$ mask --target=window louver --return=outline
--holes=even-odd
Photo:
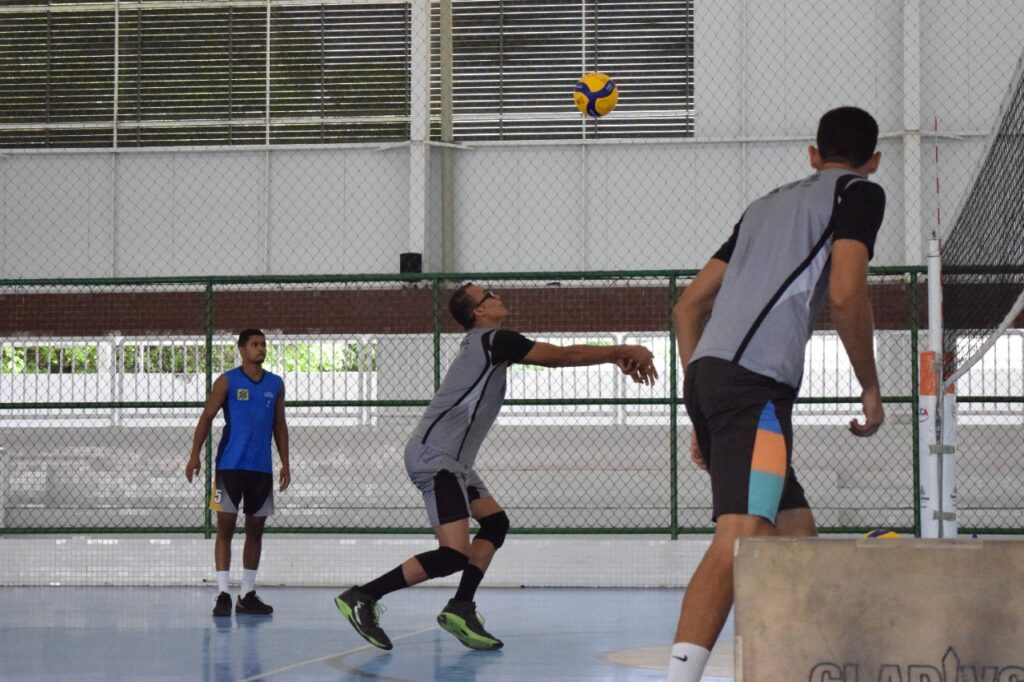
[[[409,134],[411,11],[408,2],[249,0],[121,0],[64,1],[8,0],[0,9],[0,148],[308,144],[404,140]],[[454,127],[457,141],[679,136],[692,135],[693,81],[693,0],[454,0]],[[607,71],[620,83],[620,103],[613,115],[598,121],[583,121],[573,106],[570,92],[581,72],[593,69]],[[433,2],[432,135],[439,134],[439,3]]]

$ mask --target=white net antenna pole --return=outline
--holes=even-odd
[[[939,240],[933,238],[928,245],[928,277],[929,349],[921,354],[920,361],[921,386],[919,396],[919,408],[923,424],[919,432],[920,472],[920,536],[927,538],[955,537],[957,532],[956,499],[955,423],[954,418],[955,396],[948,392],[943,378],[943,327],[942,318],[941,247]]]

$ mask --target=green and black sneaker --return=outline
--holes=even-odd
[[[335,605],[344,617],[348,620],[359,635],[374,646],[386,650],[391,650],[394,646],[379,624],[379,616],[383,609],[376,599],[366,592],[358,587],[353,587],[338,595],[335,599]]]
[[[451,599],[436,619],[443,629],[452,634],[465,646],[477,650],[496,650],[503,647],[503,642],[486,631],[483,626],[484,619],[476,611],[475,602],[458,601]]]

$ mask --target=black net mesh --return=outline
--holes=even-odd
[[[1024,72],[1019,64],[1004,104],[990,146],[943,247],[944,348],[947,376],[970,363],[989,337],[1002,331],[1000,327],[1024,289]],[[1009,326],[1020,327],[1023,319],[1018,315]]]

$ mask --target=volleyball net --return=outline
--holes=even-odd
[[[1024,145],[1024,57],[1016,69],[976,173],[947,234],[931,242],[929,257],[929,349],[922,357],[922,487],[922,534],[928,537],[952,537],[958,533],[960,500],[958,468],[959,412],[976,413],[975,405],[993,399],[978,389],[990,364],[1002,362],[1015,374],[1021,366],[1019,329],[1024,325]],[[988,428],[1002,424],[1015,430],[1015,436],[1000,442],[998,448],[1014,448],[1024,433],[1012,410],[972,426]],[[975,467],[977,459],[992,456],[972,445],[968,439],[960,449],[970,453],[961,465]],[[997,510],[1001,504],[992,498],[987,504]],[[992,477],[991,487],[1000,488],[998,477]]]

